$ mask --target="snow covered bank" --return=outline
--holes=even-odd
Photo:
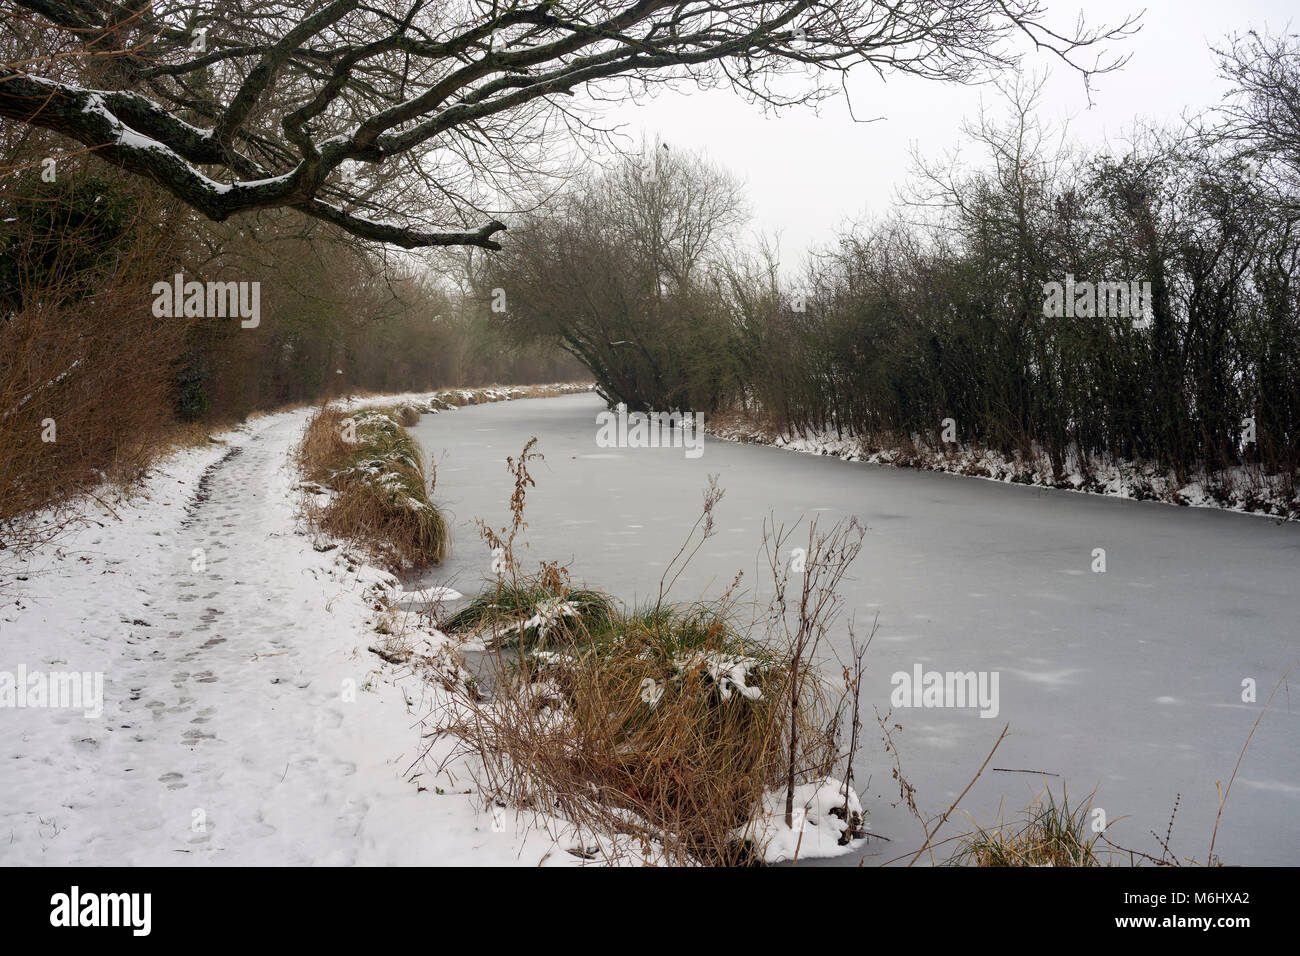
[[[845,460],[945,472],[1004,482],[1139,500],[1153,500],[1181,506],[1204,507],[1277,518],[1300,518],[1300,501],[1289,497],[1285,476],[1266,476],[1246,467],[1233,468],[1212,480],[1200,477],[1181,483],[1173,475],[1129,462],[1081,465],[1074,454],[1067,460],[1064,476],[1058,480],[1046,455],[1031,459],[1009,459],[992,451],[957,447],[934,450],[915,444],[906,449],[873,447],[859,437],[812,431],[780,434],[756,422],[738,417],[708,424],[706,431],[715,437],[734,442],[762,444],[802,453],[836,457]]]
[[[305,409],[259,418],[220,438],[226,442],[182,451],[159,463],[139,489],[84,507],[82,526],[22,559],[0,553],[0,672],[102,674],[102,715],[71,707],[0,706],[0,865],[502,864],[583,863],[511,815],[482,813],[465,765],[452,757],[452,742],[421,740],[421,720],[444,705],[446,692],[411,663],[387,663],[371,652],[378,620],[420,597],[401,592],[394,579],[342,549],[302,533],[296,514],[298,491],[287,457],[309,414]],[[405,640],[435,659],[441,635],[410,632]]]
[[[517,386],[491,386],[437,390],[433,392],[403,393],[391,395],[368,395],[339,400],[335,404],[345,409],[377,405],[399,407],[408,406],[421,414],[435,414],[460,407],[529,398],[544,398],[593,391],[595,387],[593,383],[554,383],[545,385]]]
[[[301,482],[289,459],[312,410],[302,409],[265,416],[158,462],[140,486],[85,503],[80,522],[55,542],[24,556],[0,552],[0,830],[0,865],[578,865],[659,859],[652,848],[622,846],[617,838],[579,833],[561,820],[491,804],[478,789],[476,768],[453,737],[432,734],[463,703],[468,675],[457,647],[412,608],[460,596],[447,590],[404,591],[397,580],[349,548],[306,531],[300,516]],[[808,829],[800,856],[837,847],[834,813],[800,813]],[[89,675],[94,701],[27,689],[54,687],[71,676]],[[788,843],[782,820],[764,824],[764,842]],[[392,396],[371,396],[348,405],[394,404]],[[437,395],[404,396],[427,407]],[[482,400],[529,397],[501,391]]]

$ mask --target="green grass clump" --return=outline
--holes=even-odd
[[[953,866],[1003,867],[1094,867],[1103,865],[1094,849],[1101,835],[1089,832],[1090,801],[1072,809],[1066,796],[1058,806],[1049,788],[1013,821],[992,828],[977,827],[975,832],[962,838],[957,851],[945,864]]]
[[[708,603],[690,605],[665,605],[640,609],[617,619],[606,634],[596,636],[592,643],[593,653],[607,663],[617,660],[636,661],[640,679],[651,678],[668,693],[674,693],[692,683],[726,701],[736,694],[754,700],[761,699],[762,691],[785,677],[778,658],[757,642],[748,639],[730,619],[726,608]]]
[[[597,590],[568,588],[561,583],[538,578],[524,579],[512,584],[503,583],[485,591],[456,612],[446,623],[447,632],[492,638],[502,646],[532,647],[547,644],[554,645],[573,644],[608,632],[615,617],[614,605],[609,597]]]

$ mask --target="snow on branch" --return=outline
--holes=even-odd
[[[542,138],[548,114],[576,90],[621,80],[630,96],[656,82],[727,83],[743,95],[775,108],[836,95],[844,72],[855,66],[963,82],[1015,63],[1022,49],[1049,49],[1086,77],[1121,64],[1104,49],[1137,29],[1135,19],[1112,27],[1053,28],[1039,0],[730,0],[562,0],[437,3],[420,0],[322,0],[300,3],[215,0],[191,11],[168,11],[147,1],[15,0],[32,25],[31,50],[0,66],[0,117],[63,134],[125,170],[148,177],[210,219],[281,206],[327,221],[360,238],[411,248],[451,244],[499,248],[493,237],[505,224],[486,216],[426,158],[442,150],[462,157],[471,177],[498,185],[523,174],[522,143]],[[489,220],[475,228],[429,229],[429,217]],[[449,198],[440,214],[411,197],[422,179],[430,194]],[[372,171],[368,189],[355,185],[354,164]]]

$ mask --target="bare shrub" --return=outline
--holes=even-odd
[[[158,211],[123,189],[69,176],[56,186],[7,185],[0,192],[0,218],[7,218],[0,240],[0,434],[0,547],[28,548],[58,532],[60,508],[108,481],[125,484],[135,481],[166,446],[162,433],[171,421],[173,367],[190,320],[154,317],[150,284],[157,278],[155,263],[169,249],[167,237],[149,224]]]

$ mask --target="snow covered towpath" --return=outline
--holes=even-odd
[[[436,700],[427,684],[385,666],[368,650],[375,587],[386,576],[349,560],[340,549],[318,552],[296,526],[294,479],[286,458],[308,415],[302,410],[259,418],[225,437],[230,443],[185,451],[154,469],[141,494],[113,506],[121,521],[92,506],[89,524],[23,563],[0,553],[0,864],[498,864],[572,861],[542,839],[493,832],[492,817],[476,812],[468,779],[427,770],[412,784],[420,743],[419,718]],[[67,697],[73,673],[82,675],[84,686]],[[95,705],[95,675],[102,675],[102,705]]]

